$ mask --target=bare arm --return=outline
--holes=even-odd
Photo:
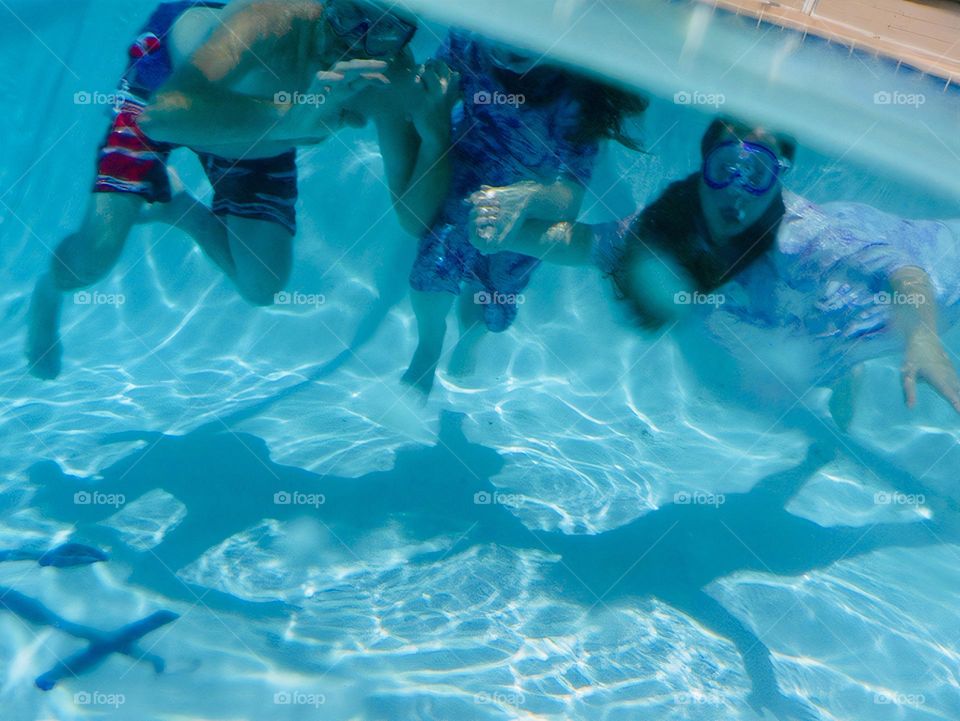
[[[450,167],[445,155],[450,145],[434,139],[419,136],[412,124],[394,119],[377,122],[379,141],[384,161],[387,180],[394,202],[394,207],[403,228],[412,235],[419,236],[429,230],[439,210],[450,183]]]
[[[435,219],[448,192],[451,181],[451,168],[449,160],[451,120],[450,113],[459,91],[458,78],[443,63],[433,62],[422,67],[414,80],[398,85],[399,103],[388,104],[376,117],[379,140],[388,182],[400,223],[412,235],[419,236],[428,231]]]
[[[220,145],[236,145],[268,140],[278,140],[283,133],[283,121],[292,108],[268,100],[235,94],[207,81],[201,72],[192,66],[187,66],[176,74],[147,107],[138,121],[142,130],[155,141],[195,147],[208,147]]]
[[[554,264],[568,266],[589,266],[592,262],[592,249],[594,241],[594,232],[592,226],[582,223],[564,221],[557,223],[550,221],[532,220],[525,223],[517,234],[499,249],[515,252],[534,257]]]
[[[562,177],[550,184],[537,184],[529,199],[526,214],[527,220],[566,221],[575,221],[581,207],[585,193],[585,189],[582,184],[568,177]]]
[[[295,118],[294,107],[289,101],[290,88],[279,88],[281,74],[265,63],[265,59],[280,56],[291,57],[300,50],[293,45],[302,44],[322,12],[322,6],[315,2],[272,0],[261,0],[257,2],[242,1],[204,43],[178,68],[142,114],[139,123],[148,136],[158,141],[198,147],[246,144],[303,137],[302,129],[291,122]],[[230,87],[253,69],[277,77],[278,86],[273,93],[260,97],[234,92]]]
[[[960,380],[939,336],[937,298],[930,278],[924,270],[916,267],[906,267],[894,273],[890,280],[893,292],[892,301],[895,322],[904,336],[906,344],[905,362],[903,369],[903,387],[907,405],[912,408],[916,402],[917,381],[927,382],[960,413]]]
[[[582,203],[585,192],[584,186],[571,178],[561,177],[551,183],[525,181],[501,188],[484,187],[469,198],[473,206],[469,221],[469,236],[472,243],[483,252],[490,253],[505,250],[516,250],[520,247],[538,248],[548,228],[557,223],[575,221]],[[553,234],[563,237],[563,227]]]

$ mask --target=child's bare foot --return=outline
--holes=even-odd
[[[475,328],[462,335],[452,353],[446,372],[453,378],[464,379],[473,375],[476,370],[478,351],[478,344],[484,332]]]
[[[401,378],[401,382],[422,394],[424,402],[430,395],[436,375],[436,369],[435,354],[424,352],[418,347],[408,369]]]

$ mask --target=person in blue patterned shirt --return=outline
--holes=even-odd
[[[482,238],[494,245],[523,232],[527,221],[553,222],[576,219],[602,139],[611,138],[637,148],[622,130],[626,117],[644,112],[647,100],[586,79],[520,50],[486,41],[472,34],[451,31],[438,57],[459,76],[462,100],[453,110],[450,187],[440,212],[421,236],[417,257],[410,276],[419,335],[418,348],[402,380],[428,396],[441,357],[448,315],[458,296],[461,335],[449,367],[456,373],[470,372],[476,343],[486,330],[502,333],[512,325],[533,271],[539,263],[538,259],[514,252],[481,253],[469,240]]]
[[[841,429],[851,422],[858,370],[863,361],[903,353],[902,386],[908,407],[915,405],[918,382],[926,382],[960,413],[960,380],[939,333],[960,321],[960,220],[909,220],[860,203],[838,202],[816,204],[782,187],[796,150],[794,140],[758,126],[720,117],[710,125],[701,142],[702,166],[697,173],[671,184],[655,201],[623,221],[595,225],[560,223],[501,246],[569,265],[596,265],[610,277],[618,294],[642,326],[662,327],[692,313],[702,320],[707,337],[745,361],[762,357],[767,368],[778,367],[777,381],[790,380],[803,392],[815,385],[834,388],[830,410]]]

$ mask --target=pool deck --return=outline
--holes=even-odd
[[[811,33],[831,41],[890,57],[926,73],[940,77],[950,83],[960,83],[960,1],[950,0],[698,0],[704,3],[793,29]]]

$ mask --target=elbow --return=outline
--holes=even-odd
[[[415,237],[421,237],[431,229],[440,211],[440,204],[429,203],[430,207],[424,207],[413,199],[405,199],[400,196],[394,195],[393,206],[399,223],[404,231]]]
[[[404,231],[412,236],[421,237],[429,230],[430,226],[414,213],[408,210],[397,208],[397,214],[398,220],[401,227]]]

